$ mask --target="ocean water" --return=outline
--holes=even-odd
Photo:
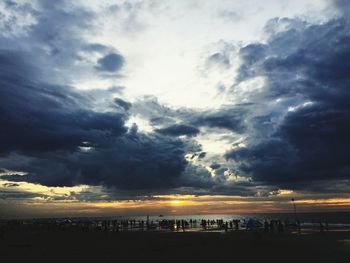
[[[350,212],[330,212],[326,213],[270,213],[248,214],[205,214],[195,215],[197,214],[189,215],[149,215],[149,220],[157,221],[165,219],[166,220],[170,219],[179,220],[183,219],[186,220],[194,219],[199,220],[203,219],[208,220],[212,220],[221,219],[225,221],[229,221],[234,219],[238,219],[240,220],[253,218],[261,221],[266,220],[285,220],[294,221],[295,217],[302,222],[308,222],[310,223],[322,221],[326,221],[330,223],[337,223],[350,224]],[[147,214],[142,216],[124,216],[108,217],[108,219],[124,219],[147,220]]]
[[[105,217],[96,217],[54,218],[40,218],[23,220],[29,222],[64,222],[67,218],[71,222],[93,222],[100,225],[102,221],[107,220],[118,220],[116,221],[134,220],[138,222],[142,221],[146,222],[147,218],[155,224],[163,220],[185,220],[189,222],[191,219],[197,221],[197,226],[201,226],[198,223],[202,220],[220,220],[227,221],[238,220],[242,223],[250,219],[254,219],[261,222],[273,220],[289,221],[291,223],[300,220],[302,228],[316,228],[320,227],[320,222],[324,223],[328,223],[330,227],[334,229],[339,228],[343,228],[350,229],[350,212],[330,212],[326,213],[270,213],[248,214],[209,214],[177,215],[158,215],[126,216],[120,215]]]
[[[244,221],[242,220],[255,219],[263,222],[266,220],[278,220],[294,222],[297,218],[304,226],[310,226],[319,224],[319,222],[328,222],[331,226],[338,227],[350,227],[350,212],[329,212],[327,213],[270,213],[248,214],[216,214],[184,215],[150,215],[148,220],[156,222],[163,220],[185,220],[189,221],[190,219],[199,221],[203,219],[206,220],[212,220],[221,219],[224,221],[239,220]],[[134,219],[137,221],[142,220],[146,221],[148,216],[123,216],[109,217],[105,219],[115,219],[119,220]]]

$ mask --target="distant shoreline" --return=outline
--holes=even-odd
[[[12,217],[4,217],[4,215],[0,215],[0,221],[13,220],[28,220],[51,219],[65,219],[63,218],[80,219],[92,218],[96,219],[115,218],[139,218],[143,217],[146,218],[147,214],[142,215],[117,215],[95,216],[90,216],[86,215],[82,216],[44,216]],[[294,216],[294,212],[270,212],[266,213],[262,212],[260,213],[218,213],[220,214],[215,213],[205,214],[206,213],[200,214],[176,214],[178,215],[166,214],[162,215],[162,217],[169,218],[186,217],[190,218],[191,217],[223,216],[229,215],[233,217],[242,215],[257,216],[271,215],[282,216]],[[316,212],[298,212],[297,215],[319,215],[323,214],[336,215],[348,215],[350,221],[350,211],[332,211],[322,212],[318,211]],[[160,217],[159,214],[150,214],[148,215],[154,218]]]

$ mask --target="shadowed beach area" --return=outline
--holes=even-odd
[[[350,231],[346,230],[341,231],[293,233],[267,233],[262,231],[246,230],[223,232],[171,232],[149,231],[134,231],[116,232],[93,230],[86,231],[78,228],[47,228],[31,226],[27,227],[14,226],[3,231],[0,243],[1,262],[24,262],[29,260],[33,262],[115,262],[121,260],[127,260],[132,262],[136,260],[170,262],[188,260],[214,260],[221,262],[244,260],[244,262],[257,262],[261,261],[280,262],[349,262],[350,254]]]

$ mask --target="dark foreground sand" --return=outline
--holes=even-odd
[[[175,233],[149,232],[121,232],[117,233],[97,231],[91,231],[85,232],[78,229],[63,230],[32,228],[16,228],[6,231],[0,242],[0,263],[25,262],[133,262],[139,261],[146,262],[186,262],[190,261],[197,262],[203,261],[224,262],[350,262],[350,232],[343,231],[307,234],[303,235],[293,234],[277,234],[243,231],[223,233],[217,232],[210,233],[196,232]]]

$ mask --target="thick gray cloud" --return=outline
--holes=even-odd
[[[243,104],[237,105],[222,106],[221,108],[214,110],[198,110],[187,108],[174,109],[161,105],[155,97],[145,97],[134,103],[133,108],[134,113],[138,114],[150,120],[153,125],[158,126],[163,126],[160,130],[172,127],[171,129],[179,128],[183,127],[176,124],[177,120],[182,120],[182,125],[194,127],[199,130],[201,127],[225,129],[236,133],[240,133],[244,132],[246,128],[245,119],[249,110],[248,105]]]
[[[132,104],[120,98],[116,98],[115,97],[114,102],[117,106],[122,108],[123,109],[127,111],[128,110],[131,108]]]
[[[348,44],[350,40],[350,25],[348,20],[341,18],[321,25],[304,25],[304,27],[293,27],[293,21],[289,19],[290,26],[288,30],[273,34],[267,43],[250,45],[242,49],[240,54],[244,62],[240,69],[238,81],[242,81],[259,76],[265,77],[264,92],[253,99],[262,98],[268,103],[274,100],[280,100],[276,107],[285,112],[280,112],[280,121],[272,125],[272,118],[276,118],[276,112],[265,115],[258,115],[252,119],[255,128],[248,146],[244,148],[235,149],[226,154],[226,158],[235,160],[239,165],[238,171],[244,175],[250,175],[254,181],[277,185],[292,188],[304,188],[309,186],[304,182],[317,182],[321,180],[326,184],[332,184],[336,180],[350,179],[350,165],[347,154],[350,141],[347,135],[350,131],[350,108],[348,102],[350,98],[349,89],[350,85],[349,70],[350,48]],[[263,134],[267,123],[271,133]],[[294,23],[300,25],[299,21]]]
[[[332,0],[335,6],[342,14],[346,16],[350,14],[350,5],[349,1],[345,0]]]
[[[117,78],[125,60],[113,47],[107,46],[99,43],[89,42],[89,34],[94,34],[96,29],[96,23],[97,15],[92,10],[61,0],[52,2],[43,0],[31,3],[28,2],[20,3],[15,2],[11,5],[4,5],[4,9],[0,11],[0,16],[6,18],[4,22],[0,24],[1,33],[0,48],[17,52],[25,52],[32,55],[29,59],[38,67],[43,71],[47,71],[44,79],[63,85],[72,81],[72,79],[76,80],[88,75],[99,74],[100,77]]]
[[[87,43],[81,34],[83,30],[90,27],[94,14],[83,9],[75,9],[63,1],[52,3],[40,0],[37,9],[30,5],[26,6],[28,12],[36,19],[36,23],[26,29],[26,34],[0,38],[0,168],[27,172],[27,176],[13,175],[5,175],[1,178],[13,181],[27,181],[49,186],[71,186],[80,184],[99,185],[112,189],[119,189],[130,191],[129,195],[139,195],[138,192],[147,193],[157,193],[181,187],[190,187],[197,188],[210,186],[210,175],[202,171],[200,176],[186,172],[190,166],[184,157],[185,153],[200,151],[200,146],[193,142],[189,142],[157,134],[145,134],[139,131],[136,125],[130,128],[125,126],[132,104],[114,95],[112,91],[78,91],[68,85],[64,85],[66,74],[73,74],[81,68],[75,68],[76,62],[83,58],[79,57],[80,52],[92,52],[102,57],[98,62],[99,69],[108,73],[118,71],[125,60],[111,48],[97,43]],[[17,12],[21,5],[15,4],[6,7]],[[95,100],[103,95],[104,108]],[[23,41],[29,43],[24,46]]]
[[[1,114],[0,119],[1,124],[0,143],[1,152],[7,152],[15,150],[36,150],[45,151],[65,149],[74,150],[84,141],[88,141],[92,143],[106,144],[111,137],[118,136],[126,132],[124,125],[124,116],[118,113],[102,113],[94,112],[88,109],[88,104],[84,104],[84,96],[79,94],[68,87],[51,85],[35,81],[35,76],[36,72],[32,69],[31,65],[26,63],[25,59],[18,55],[4,50],[0,52],[0,83],[1,87],[0,94],[1,99],[0,110]]]
[[[234,106],[225,108],[224,107],[216,111],[198,112],[194,112],[192,118],[191,122],[195,125],[213,128],[220,128],[230,130],[234,132],[240,133],[245,130],[244,117],[246,112],[243,106],[242,108]]]
[[[115,72],[120,70],[124,64],[124,59],[120,54],[114,53],[110,53],[112,54],[107,54],[107,55],[101,58],[97,61],[98,65],[96,68],[100,71]]]
[[[192,126],[184,125],[180,124],[176,124],[165,128],[160,129],[156,129],[156,133],[157,132],[164,135],[175,136],[187,135],[188,136],[194,136],[198,134],[200,130]]]
[[[85,31],[93,30],[95,14],[90,10],[76,7],[65,1],[38,1],[39,5],[22,4],[6,1],[5,8],[10,14],[8,21],[1,22],[0,45],[0,168],[28,172],[25,176],[21,174],[2,175],[2,179],[13,181],[26,181],[51,186],[70,186],[82,184],[105,187],[109,194],[123,192],[123,196],[129,198],[162,193],[217,194],[253,195],[258,192],[267,193],[282,187],[322,192],[342,189],[339,182],[349,184],[350,164],[346,157],[349,145],[350,119],[349,97],[350,25],[345,16],[322,24],[312,24],[296,19],[273,19],[265,27],[270,38],[265,43],[255,43],[242,48],[237,52],[241,62],[236,79],[230,90],[236,102],[242,100],[241,104],[224,105],[215,109],[170,108],[161,104],[153,97],[147,97],[131,103],[120,97],[121,87],[104,91],[77,91],[69,85],[72,75],[95,74],[100,77],[117,77],[126,62],[124,57],[112,47],[97,43],[90,43]],[[212,131],[233,145],[232,149],[223,156],[203,151],[195,137],[204,135],[210,137]],[[232,45],[226,53],[224,49],[209,55],[207,62],[212,66],[222,65],[226,70],[232,66]],[[148,120],[154,131],[145,133],[126,123],[130,117],[135,115]],[[264,79],[262,88],[249,90],[244,84],[257,78]],[[23,26],[18,20],[23,13],[33,17],[34,23]],[[339,9],[348,10],[348,4],[344,1],[333,1]],[[209,167],[217,174],[213,178],[208,171]]]
[[[79,184],[98,185],[130,190],[143,189],[170,189],[178,187],[203,187],[202,181],[183,175],[188,162],[184,158],[186,151],[199,150],[198,146],[187,145],[182,141],[163,136],[153,135],[146,135],[138,132],[136,125],[129,130],[123,125],[128,116],[124,111],[98,112],[89,109],[89,97],[78,93],[70,87],[58,86],[35,81],[35,74],[41,73],[33,71],[31,66],[20,55],[5,51],[0,51],[0,66],[1,70],[0,81],[1,86],[0,95],[1,100],[0,109],[1,115],[0,144],[3,157],[0,161],[0,166],[12,170],[20,170],[28,172],[27,177],[11,175],[2,178],[14,181],[27,181],[52,186],[71,186]],[[124,108],[132,104],[120,99],[113,100]],[[11,155],[15,151],[21,158],[16,158]]]

